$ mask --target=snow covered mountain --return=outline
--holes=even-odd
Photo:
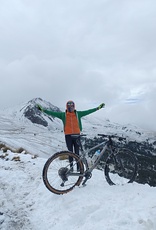
[[[6,140],[9,139],[9,135],[12,140],[15,139],[14,147],[23,147],[28,151],[30,144],[38,144],[38,138],[42,137],[43,141],[43,145],[40,151],[43,152],[42,148],[45,148],[48,139],[51,146],[51,148],[57,150],[57,145],[61,146],[64,141],[63,128],[62,121],[56,118],[54,118],[43,113],[37,109],[37,104],[39,104],[45,108],[56,111],[62,111],[58,107],[51,104],[51,103],[41,99],[42,98],[35,98],[30,101],[15,108],[11,108],[8,110],[0,111],[0,127],[1,125],[0,134],[0,142],[4,142],[6,144],[11,144]],[[131,124],[125,126],[115,123],[110,122],[108,119],[102,118],[101,119],[96,117],[96,113],[82,118],[83,128],[83,133],[87,134],[87,138],[93,139],[99,133],[112,134],[126,137],[129,142],[145,143],[145,142],[152,146],[150,154],[156,155],[155,149],[156,145],[156,133],[147,131],[139,128]],[[26,136],[30,136],[30,143],[25,143]],[[7,132],[7,136],[4,141],[4,133]],[[21,135],[23,136],[21,141]]]
[[[51,103],[41,99],[42,98],[35,98],[28,102],[15,108],[5,111],[1,111],[0,116],[0,149],[11,149],[11,151],[17,152],[24,151],[33,155],[47,158],[51,155],[58,151],[66,149],[64,138],[62,121],[42,113],[38,110],[36,105],[39,104],[45,108],[50,109],[57,111],[62,111],[58,107],[51,104]],[[124,147],[127,147],[137,154],[140,170],[140,175],[142,175],[139,180],[142,183],[148,183],[152,185],[156,186],[156,137],[155,133],[144,130],[132,125],[133,124],[125,126],[115,123],[110,122],[108,119],[100,119],[96,117],[95,113],[82,118],[83,128],[83,133],[87,134],[87,139],[91,144],[96,143],[94,139],[97,135],[99,133],[111,134],[126,137],[127,141],[124,143]]]
[[[45,101],[40,98],[36,98],[34,99],[33,99],[27,103],[24,104],[19,111],[16,111],[17,115],[15,116],[17,116],[21,119],[22,117],[26,118],[32,122],[32,123],[42,125],[46,127],[52,123],[54,119],[50,116],[47,115],[43,113],[39,110],[38,110],[37,106],[38,104],[47,109],[52,110],[58,112],[62,111],[57,107],[53,105],[49,102]]]
[[[88,182],[86,187],[77,187],[69,194],[62,196],[58,196],[49,192],[44,185],[42,179],[42,171],[44,164],[48,157],[57,151],[66,149],[62,127],[62,123],[57,119],[47,117],[37,111],[32,115],[41,118],[41,124],[35,123],[26,113],[30,109],[35,110],[36,103],[42,103],[42,105],[56,109],[52,105],[40,99],[33,99],[33,100],[19,107],[5,111],[0,111],[0,210],[0,229],[3,230],[58,230],[62,229],[67,230],[87,230],[91,230],[95,229],[102,230],[114,230],[118,229],[123,230],[129,230],[133,228],[135,230],[156,230],[156,212],[155,187],[134,182],[125,186],[109,186],[106,181],[103,173],[99,170],[93,171],[93,177]],[[155,157],[155,134],[150,132],[144,131],[132,125],[123,126],[118,124],[112,123],[108,120],[102,119],[98,119],[93,115],[83,118],[83,131],[87,136],[88,139],[94,140],[98,133],[102,133],[122,135],[128,138],[128,142],[139,148],[146,143],[152,146],[147,155],[153,156],[152,161],[149,165],[153,165],[153,175],[155,171],[153,158]],[[46,127],[42,122],[43,117],[48,124]],[[149,170],[143,171],[145,176],[151,172]],[[145,158],[146,167],[148,170],[148,164]]]

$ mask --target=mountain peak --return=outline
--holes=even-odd
[[[52,110],[57,112],[61,112],[61,110],[56,106],[55,106],[49,102],[46,101],[40,98],[33,98],[33,99],[27,102],[20,110],[21,116],[23,116],[29,120],[33,123],[45,126],[46,127],[49,125],[47,124],[53,122],[53,120],[54,118],[43,113],[37,108],[37,104],[41,105],[42,107],[47,109],[48,110]]]

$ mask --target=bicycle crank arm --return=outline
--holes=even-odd
[[[86,181],[92,177],[92,173],[90,172],[86,172],[85,176],[85,180],[83,181],[82,185],[85,186]]]

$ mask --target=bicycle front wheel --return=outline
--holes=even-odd
[[[105,177],[107,181],[110,185],[123,185],[127,183],[131,183],[135,180],[137,173],[137,160],[135,156],[130,150],[126,149],[118,149],[120,150],[115,153],[113,153],[109,156],[108,157],[106,161],[105,170],[104,168]]]
[[[71,152],[65,151],[60,152],[56,153],[48,159],[44,166],[43,171],[43,180],[46,187],[52,192],[59,195],[62,194],[66,193],[72,190],[75,186],[79,186],[83,178],[84,168],[84,166],[79,156]],[[69,163],[69,157],[73,159],[72,163]]]

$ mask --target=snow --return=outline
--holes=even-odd
[[[72,191],[64,195],[56,195],[47,190],[42,181],[42,169],[46,159],[41,157],[33,158],[32,155],[23,153],[19,154],[8,151],[8,155],[3,158],[0,158],[0,169],[1,167],[0,182],[1,187],[0,194],[0,230],[47,230],[51,229],[56,230],[64,229],[65,230],[75,230],[79,229],[84,230],[91,230],[95,229],[102,230],[114,230],[118,229],[123,230],[156,230],[156,201],[155,196],[156,188],[135,183],[122,186],[109,186],[105,180],[103,172],[98,170],[95,170],[91,179],[87,181],[87,186],[83,187],[77,187]],[[16,161],[12,160],[14,156],[20,156],[20,161]],[[6,154],[0,151],[0,156],[4,156]]]
[[[77,187],[72,191],[64,195],[57,195],[50,192],[43,183],[42,178],[42,170],[45,163],[49,156],[56,152],[65,149],[64,136],[61,130],[53,130],[53,132],[44,127],[34,125],[28,122],[19,121],[19,119],[0,114],[0,144],[4,144],[11,149],[6,152],[0,151],[0,229],[3,230],[68,230],[92,230],[96,229],[101,230],[156,230],[156,200],[155,198],[156,188],[145,185],[134,183],[121,186],[109,186],[105,179],[103,171],[94,170],[92,178],[88,181],[85,187]],[[89,122],[84,120],[85,124],[84,127],[85,133],[89,133],[90,136],[96,135],[97,130],[104,128],[96,124],[93,130]],[[22,153],[17,153],[20,146],[24,149]],[[107,132],[113,132],[111,127]],[[147,139],[146,133],[142,136]],[[134,132],[130,134],[134,136]]]

